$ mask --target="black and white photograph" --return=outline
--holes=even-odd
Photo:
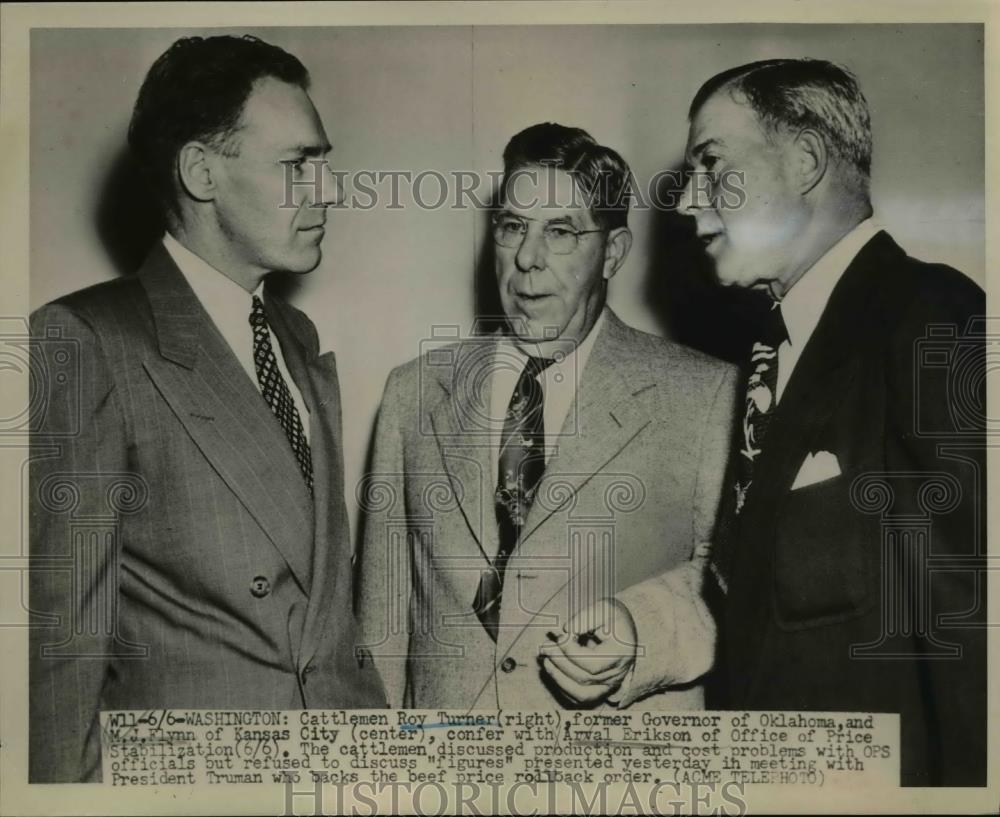
[[[699,12],[675,3],[483,3],[375,4],[204,4],[7,5],[3,83],[4,211],[3,409],[5,698],[0,716],[1,814],[156,813],[529,813],[990,812],[997,801],[987,644],[996,618],[987,480],[995,444],[1000,321],[990,317],[996,188],[988,176],[995,6],[979,2],[951,19],[887,3],[881,19],[793,3],[760,20],[732,5]]]

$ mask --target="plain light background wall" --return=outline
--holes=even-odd
[[[640,185],[665,168],[681,166],[689,101],[701,83],[719,70],[754,60],[785,56],[823,57],[844,64],[857,74],[871,106],[874,138],[873,193],[877,217],[911,255],[952,265],[984,284],[984,137],[983,42],[981,25],[756,25],[421,27],[187,30],[34,30],[31,42],[31,303],[33,308],[72,290],[119,275],[127,265],[114,243],[141,241],[130,220],[106,202],[122,194],[142,195],[133,178],[117,176],[132,106],[147,68],[178,36],[249,32],[288,49],[303,61],[312,74],[312,95],[333,144],[332,165],[343,171],[498,171],[503,146],[517,130],[543,120],[583,127],[627,158]],[[330,214],[322,264],[304,280],[293,298],[316,322],[324,349],[336,349],[343,397],[347,486],[353,486],[362,474],[381,390],[390,368],[416,356],[436,325],[471,326],[477,305],[474,272],[484,259],[483,215],[468,209],[421,210],[403,196],[403,209],[335,210]],[[631,214],[635,240],[631,256],[611,285],[610,302],[625,321],[648,331],[670,334],[670,282],[684,277],[690,258],[663,241],[664,213],[648,211]],[[436,186],[429,182],[425,197],[436,198]],[[353,518],[357,510],[353,495],[347,496]]]

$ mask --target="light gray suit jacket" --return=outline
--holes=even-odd
[[[588,603],[614,594],[628,605],[638,623],[641,655],[620,696],[620,704],[656,708],[699,708],[702,688],[692,683],[711,666],[715,627],[700,600],[701,561],[692,558],[701,544],[710,541],[721,490],[735,391],[735,369],[697,352],[626,326],[610,310],[579,379],[577,394],[528,516],[522,543],[507,565],[498,643],[492,642],[471,609],[481,573],[499,548],[493,497],[496,481],[488,416],[496,337],[466,341],[430,352],[390,373],[378,419],[372,471],[359,493],[366,520],[361,566],[360,613],[365,644],[371,649],[393,706],[425,707],[550,709],[559,702],[538,665],[539,646]]]
[[[339,390],[333,353],[320,355],[315,327],[304,314],[276,298],[267,298],[268,319],[309,412],[316,501],[312,501],[281,426],[161,244],[157,245],[138,274],[76,292],[38,310],[31,318],[38,386],[45,400],[33,417],[30,474],[30,607],[34,617],[30,640],[30,779],[34,782],[70,782],[100,777],[100,709],[365,707],[385,703],[371,661],[358,663],[352,650],[357,639],[352,612],[351,546],[344,501]]]

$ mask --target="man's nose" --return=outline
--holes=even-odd
[[[324,180],[322,205],[328,207],[338,207],[344,204],[345,198],[345,192],[343,182],[343,174],[334,171],[329,162],[325,162],[323,178]]]
[[[303,188],[306,206],[317,208],[335,207],[341,205],[344,199],[344,192],[340,174],[334,171],[326,159],[315,159],[308,162],[311,168],[311,178],[303,182]],[[310,175],[308,169],[305,175]]]
[[[541,230],[534,231],[529,227],[515,256],[516,265],[520,271],[525,272],[544,267],[547,249],[545,245],[544,236]]]
[[[677,212],[685,216],[694,216],[696,208],[693,186],[694,186],[694,174],[689,173],[685,184],[682,190],[677,208]]]

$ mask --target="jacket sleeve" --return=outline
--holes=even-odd
[[[89,324],[64,306],[52,305],[35,312],[31,320],[32,389],[35,397],[31,418],[31,451],[29,467],[29,608],[31,612],[29,675],[30,782],[80,782],[100,779],[100,699],[109,657],[116,646],[118,599],[117,576],[121,542],[115,507],[135,486],[127,473],[127,449],[120,406],[97,336]]]
[[[358,610],[363,644],[370,652],[383,681],[390,709],[404,706],[409,635],[409,611],[412,582],[409,541],[399,520],[405,520],[405,489],[404,456],[400,418],[404,406],[396,372],[392,372],[387,382],[378,414],[371,471],[365,476],[360,496],[363,532],[359,579]]]
[[[716,627],[702,596],[702,585],[719,504],[730,446],[732,418],[738,375],[737,369],[726,366],[707,410],[694,501],[693,551],[691,560],[625,590],[616,596],[629,609],[636,626],[639,652],[632,670],[620,689],[611,697],[621,709],[663,687],[692,682],[708,672],[714,660]]]

